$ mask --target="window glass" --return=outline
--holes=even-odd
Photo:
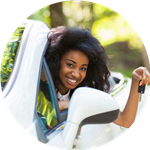
[[[23,32],[25,28],[26,27],[18,27],[13,34],[10,39],[9,42],[8,42],[4,52],[1,64],[1,83],[2,91],[5,86],[8,80],[13,68],[17,52],[18,52],[18,48],[22,37]]]
[[[48,82],[47,77],[44,67],[42,67],[40,82],[40,85],[38,93],[37,104],[37,112],[40,118],[40,119],[44,133],[48,132],[48,131],[58,124],[57,116],[55,107],[54,102],[54,100],[52,94],[53,94],[52,91],[49,81]]]

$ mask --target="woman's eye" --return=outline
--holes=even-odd
[[[70,67],[73,67],[73,65],[68,63],[67,65]]]
[[[81,68],[82,71],[86,71],[88,69],[84,68]]]

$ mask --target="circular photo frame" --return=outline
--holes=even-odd
[[[18,26],[10,38],[4,51],[1,64],[1,87],[3,95],[3,99],[8,107],[15,120],[29,133],[39,141],[54,148],[73,149],[87,149],[96,148],[108,143],[126,131],[133,123],[136,118],[140,113],[148,97],[149,89],[149,84],[144,85],[145,81],[149,82],[149,63],[147,53],[144,45],[138,34],[137,34],[126,20],[114,11],[102,5],[96,3],[85,1],[64,1],[55,3],[42,8],[31,15]],[[68,44],[68,47],[60,42],[70,43],[76,40],[73,46]],[[98,70],[107,69],[100,78],[97,74],[103,74]],[[106,64],[100,67],[99,61]],[[108,59],[110,61],[104,61],[101,57]],[[93,70],[89,72],[90,64]],[[138,87],[141,93],[139,97],[138,91]],[[62,67],[65,63],[68,67]],[[137,88],[137,94],[133,89]],[[143,79],[145,74],[147,80]],[[139,78],[142,81],[140,86]],[[85,36],[81,38],[81,33]],[[62,48],[65,52],[60,52]],[[126,109],[130,113],[125,113]],[[106,53],[101,53],[102,50]]]

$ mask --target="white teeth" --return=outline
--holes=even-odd
[[[73,83],[74,83],[78,80],[71,80],[69,77],[68,80]]]

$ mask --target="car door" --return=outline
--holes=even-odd
[[[16,52],[14,56],[13,62],[13,66],[9,74],[3,74],[3,77],[8,77],[6,83],[5,80],[1,80],[1,82],[3,89],[4,98],[10,111],[15,118],[22,127],[26,129],[29,133],[35,137],[40,141],[44,143],[48,141],[46,134],[53,131],[65,120],[67,115],[67,111],[60,113],[59,111],[57,99],[55,90],[52,79],[45,60],[44,55],[48,45],[47,34],[50,30],[43,22],[37,21],[26,20],[23,24],[23,31],[19,40],[19,45],[15,49]],[[42,99],[42,100],[47,98],[47,94],[51,100],[51,104],[49,103],[47,108],[50,106],[53,111],[53,115],[51,123],[51,128],[43,128],[45,124],[45,119],[42,115],[44,111],[43,108],[41,115],[40,113],[41,107],[38,100]],[[41,91],[41,74],[42,68],[46,75],[48,84],[44,88],[48,89],[46,97]],[[46,109],[47,113],[46,117],[52,118],[50,112]],[[8,57],[8,52],[4,56],[3,58]],[[4,64],[7,64],[7,61],[3,60]],[[14,47],[11,49],[8,50],[12,51]],[[10,65],[10,63],[7,67],[7,70]],[[6,65],[1,66],[4,68]],[[11,48],[13,44],[12,42]],[[44,95],[44,99],[43,96]]]
[[[45,60],[44,55],[48,45],[47,34],[50,30],[45,24],[39,21],[26,21],[25,29],[22,36],[18,49],[18,53],[15,58],[16,58],[13,69],[11,73],[3,91],[4,95],[4,99],[12,114],[19,124],[38,140],[44,143],[56,145],[59,143],[60,145],[67,146],[63,142],[62,136],[57,136],[61,132],[64,127],[64,124],[67,117],[67,110],[61,112],[59,111],[58,102],[54,85],[51,76],[50,71]],[[87,125],[82,128],[81,134],[82,138],[80,142],[76,148],[88,148],[102,144],[103,144],[111,140],[124,131],[120,128],[112,123],[111,124],[97,125]],[[126,95],[125,89],[129,89],[130,85],[124,87],[126,87],[123,92],[122,87],[119,85],[121,88],[118,92],[118,86],[117,87],[117,95],[116,91],[112,91],[112,95],[118,100],[123,94]],[[42,81],[41,74],[45,73],[46,79]],[[49,142],[55,137],[57,137],[53,141],[57,143]],[[45,94],[44,91],[48,91]],[[86,115],[86,112],[82,113]],[[102,140],[101,137],[105,137]],[[120,107],[122,104],[120,102]],[[123,107],[125,104],[123,102]],[[66,128],[66,130],[70,128]]]
[[[67,119],[67,110],[65,110],[62,112],[59,111],[58,100],[56,94],[56,90],[54,86],[50,71],[46,62],[45,58],[43,56],[42,62],[42,66],[40,70],[38,82],[39,86],[37,93],[37,97],[36,108],[37,113],[39,117],[44,134],[46,135],[55,130]]]

